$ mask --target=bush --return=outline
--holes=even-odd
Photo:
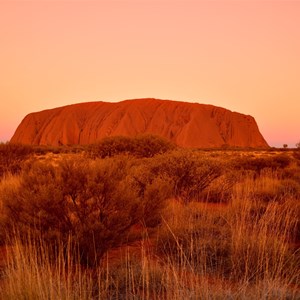
[[[121,154],[129,154],[138,157],[152,157],[158,154],[162,154],[175,148],[175,146],[171,142],[166,140],[161,137],[152,135],[140,135],[135,137],[129,137],[121,136],[109,137],[102,139],[99,143],[92,145],[88,146],[88,152],[90,156],[94,158],[97,157],[103,158],[106,157],[110,157]]]
[[[1,143],[0,146],[0,178],[6,173],[11,172],[9,173],[15,174],[19,172],[20,172],[22,165],[23,162],[28,159],[33,152],[33,148],[31,146],[19,144],[7,143],[5,144]]]
[[[203,193],[212,183],[216,179],[222,175],[223,167],[221,161],[205,158],[187,150],[185,151],[175,151],[158,157],[153,161],[152,170],[153,174],[159,174],[168,177],[173,190],[172,194],[173,197],[180,198],[187,202],[193,199],[200,200],[203,195]]]
[[[269,169],[273,170],[284,169],[290,164],[291,160],[287,155],[283,154],[282,155],[278,155],[274,157],[265,157],[251,158],[247,157],[236,159],[233,163],[233,167],[238,170],[249,170],[253,171],[257,174],[260,174],[263,169]]]
[[[171,179],[163,174],[158,174],[152,171],[153,165],[153,159],[149,160],[144,160],[140,161],[132,168],[131,175],[133,181],[138,191],[138,196],[142,199],[141,204],[144,225],[148,227],[154,227],[160,223],[161,219],[161,211],[165,206],[165,201],[162,201],[162,199],[166,199],[172,197],[172,184]]]
[[[108,249],[120,245],[126,241],[131,227],[135,224],[143,223],[155,226],[159,223],[160,217],[159,211],[163,204],[165,195],[159,180],[147,181],[142,189],[137,182],[130,174],[130,162],[123,158],[95,161],[77,160],[71,159],[61,162],[56,167],[52,165],[38,162],[26,166],[21,175],[20,185],[18,189],[8,190],[5,194],[1,195],[6,219],[6,227],[11,233],[15,227],[22,235],[26,235],[29,230],[35,232],[37,237],[42,235],[44,239],[53,245],[59,241],[67,242],[70,236],[78,243],[83,263],[93,264],[97,263]]]

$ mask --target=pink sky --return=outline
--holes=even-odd
[[[281,146],[285,142],[292,148],[300,139],[300,1],[256,1],[244,0],[236,1],[142,0],[64,1],[54,0],[24,1],[0,0],[0,142],[9,140],[23,117],[31,112],[84,101],[117,101],[128,99],[150,97],[211,104],[254,116],[264,137],[271,146]]]

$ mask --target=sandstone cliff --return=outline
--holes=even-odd
[[[149,133],[162,136],[183,147],[220,147],[224,145],[243,147],[269,147],[261,134],[253,117],[230,111],[223,108],[203,104],[153,99],[139,99],[135,100],[128,100],[116,103],[100,102],[81,103],[28,114],[23,120],[10,141],[16,143],[43,145],[60,145],[89,144],[100,140],[104,137],[121,135],[132,136],[143,133]]]

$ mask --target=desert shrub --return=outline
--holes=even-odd
[[[99,157],[103,158],[121,154],[128,154],[133,155],[139,157],[153,157],[154,155],[164,153],[171,150],[175,148],[175,145],[161,137],[153,135],[141,135],[134,137],[129,137],[121,136],[109,137],[102,139],[99,143],[88,146],[88,152],[90,156],[95,157]]]
[[[143,218],[144,225],[148,227],[154,227],[160,223],[161,219],[161,211],[165,206],[165,201],[161,201],[161,199],[167,199],[172,197],[172,183],[170,178],[163,173],[159,173],[153,172],[153,165],[156,166],[156,163],[151,159],[144,159],[144,160],[136,162],[131,171],[131,176],[134,183],[137,188],[139,197],[143,199],[141,203],[141,208],[143,211],[144,220]]]
[[[142,134],[144,135],[139,135],[135,138],[136,142],[136,155],[140,157],[152,157],[158,154],[162,154],[172,150],[176,148],[176,146],[168,140],[156,135]]]
[[[169,198],[170,194],[170,189],[167,181],[165,181],[161,178],[156,178],[149,181],[143,187],[139,186],[138,190],[139,196],[143,200],[140,202],[143,219],[142,217],[143,224],[147,227],[155,227],[160,224],[161,220],[161,211],[165,206],[165,202],[162,200]]]
[[[23,162],[28,159],[33,152],[33,148],[31,146],[19,144],[7,143],[5,144],[1,143],[0,146],[0,179],[5,173],[9,172],[13,174],[20,172],[22,165]]]
[[[165,194],[159,181],[146,182],[142,190],[134,178],[129,174],[130,162],[122,158],[91,161],[71,159],[60,162],[57,167],[46,163],[36,162],[26,166],[21,174],[20,185],[18,189],[9,190],[2,195],[4,211],[6,218],[6,229],[12,231],[14,227],[24,235],[30,230],[36,232],[53,245],[58,239],[66,242],[70,236],[78,243],[83,262],[92,264],[98,261],[108,249],[118,246],[126,241],[130,228],[135,224],[142,223],[153,226],[159,223],[159,211],[164,201]]]
[[[132,153],[134,150],[134,146],[130,138],[123,136],[117,136],[115,137],[108,137],[103,139],[99,142],[88,147],[88,151],[89,155],[96,158],[97,157],[103,158],[106,157],[110,157],[115,155],[120,154]]]
[[[28,165],[24,168],[20,178],[19,188],[8,190],[1,195],[4,212],[9,227],[7,229],[12,230],[9,225],[14,226],[20,230],[25,234],[31,229],[39,227],[42,232],[47,231],[49,236],[53,237],[59,233],[55,229],[57,225],[63,232],[62,226],[64,225],[64,203],[63,195],[57,180],[57,171],[53,166],[34,163],[32,167]]]
[[[260,174],[263,169],[272,169],[270,170],[284,169],[290,164],[291,160],[287,155],[283,154],[272,157],[259,157],[255,158],[245,157],[239,158],[234,160],[232,166],[237,170],[249,170],[253,171],[258,174]]]
[[[175,151],[158,157],[152,161],[152,170],[153,174],[159,174],[169,178],[172,189],[172,196],[178,198],[182,199],[187,202],[193,199],[201,200],[202,193],[213,181],[221,175],[224,170],[221,162],[215,159],[210,159],[186,150],[187,151]]]

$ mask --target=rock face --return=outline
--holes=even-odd
[[[18,143],[40,145],[58,145],[91,144],[109,136],[133,136],[143,133],[159,135],[168,139],[183,147],[220,147],[224,145],[243,147],[269,147],[261,134],[253,117],[210,105],[153,99],[138,99],[136,100],[128,100],[116,103],[100,102],[81,103],[28,114],[23,120],[12,137],[11,142]]]

